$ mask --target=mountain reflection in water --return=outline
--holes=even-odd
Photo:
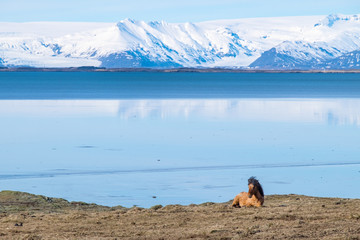
[[[360,178],[360,147],[358,143],[360,116],[360,99],[356,98],[265,98],[213,99],[137,99],[115,100],[0,100],[0,157],[3,161],[0,176],[1,189],[19,190],[72,200],[80,200],[108,205],[141,206],[176,203],[185,204],[209,201],[227,201],[236,193],[246,189],[246,179],[252,175],[258,176],[267,194],[295,193],[321,196],[360,197],[349,184],[344,186],[343,182],[357,182]]]

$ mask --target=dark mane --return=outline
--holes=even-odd
[[[253,184],[258,190],[263,197],[264,197],[264,193],[261,185],[258,180],[254,177],[250,177],[248,180],[248,185],[251,184]]]

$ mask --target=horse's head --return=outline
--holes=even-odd
[[[256,186],[255,185],[251,183],[251,184],[248,185],[249,189],[248,194],[249,194],[249,198],[252,198],[253,195],[256,194],[257,190],[256,191]]]
[[[248,180],[248,185],[249,189],[248,194],[249,194],[249,198],[252,198],[253,195],[257,196],[257,194],[259,194],[263,197],[264,195],[263,190],[261,185],[255,177],[250,177]]]

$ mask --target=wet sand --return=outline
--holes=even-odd
[[[319,198],[297,195],[272,195],[266,196],[264,206],[260,208],[231,208],[231,201],[223,203],[206,203],[186,206],[176,205],[162,206],[158,205],[147,209],[140,208],[108,207],[80,202],[69,202],[63,199],[58,199],[18,192],[2,191],[0,195],[0,239],[7,239],[246,239],[360,239],[360,199]]]

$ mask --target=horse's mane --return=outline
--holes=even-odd
[[[248,180],[248,185],[251,184],[253,184],[256,188],[257,186],[257,188],[262,196],[264,197],[264,193],[261,185],[258,180],[254,177],[250,177]]]

